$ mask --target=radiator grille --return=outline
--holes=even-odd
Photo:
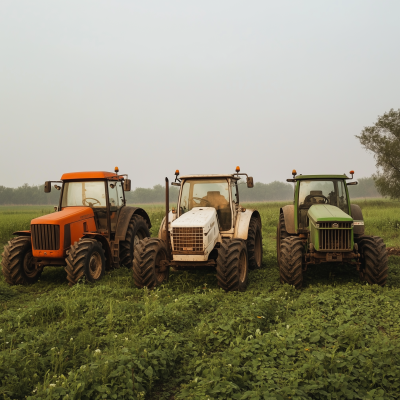
[[[202,252],[203,250],[203,228],[199,227],[194,227],[189,228],[183,227],[177,227],[172,229],[172,234],[174,251],[184,251],[193,252],[191,251]]]
[[[36,250],[58,250],[60,247],[60,225],[39,224],[31,225],[31,232],[33,247]]]
[[[326,229],[331,228],[337,228],[346,229],[350,229],[352,224],[351,222],[329,222],[319,222],[318,224],[320,228]]]
[[[319,229],[319,250],[338,251],[347,251],[351,250],[351,235],[352,229]]]

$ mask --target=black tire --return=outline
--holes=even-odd
[[[125,240],[120,242],[120,264],[131,269],[134,256],[134,248],[140,241],[147,237],[150,237],[150,234],[148,226],[144,218],[140,215],[134,214],[131,218],[127,229],[126,234]]]
[[[278,267],[280,267],[280,261],[281,245],[283,240],[290,236],[286,231],[284,215],[282,212],[279,216],[279,219],[277,227],[276,243]]]
[[[104,250],[100,242],[94,239],[84,238],[76,242],[71,247],[66,260],[67,265],[65,269],[69,286],[74,286],[83,276],[89,282],[93,283],[100,280],[104,276],[106,264]]]
[[[386,246],[382,238],[375,236],[363,236],[360,240],[358,244],[361,257],[361,263],[360,278],[372,285],[377,284],[383,287],[386,283],[388,274],[388,260]]]
[[[168,262],[168,253],[166,244],[163,240],[155,238],[145,238],[139,242],[139,244],[135,246],[134,253],[134,258],[132,266],[133,275],[135,286],[139,288],[147,287],[148,289],[152,289],[159,285],[164,281],[168,279],[169,273],[169,266],[165,265],[161,265],[161,261]]]
[[[31,237],[21,236],[13,239],[4,247],[4,251],[2,255],[2,272],[6,282],[10,285],[28,285],[37,282],[44,268],[37,268],[33,262]]]
[[[261,223],[259,219],[255,218],[251,218],[248,231],[248,238],[246,241],[248,257],[248,267],[252,270],[261,268],[262,264],[263,254],[263,248],[261,227]]]
[[[287,283],[293,286],[297,289],[300,289],[302,287],[303,277],[303,256],[304,246],[301,238],[294,236],[290,236],[283,240],[281,244],[280,261],[280,277],[281,283]]]
[[[248,283],[248,258],[246,244],[244,240],[240,239],[224,239],[219,248],[218,247],[217,270],[217,275],[218,285],[227,292],[230,291],[245,291]]]

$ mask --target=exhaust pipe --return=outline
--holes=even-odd
[[[169,180],[166,176],[165,180],[166,186],[166,201],[165,205],[166,209],[165,223],[166,225],[166,234],[167,244],[168,252],[170,247],[169,244],[169,232],[168,228],[169,224],[168,218],[169,212]]]

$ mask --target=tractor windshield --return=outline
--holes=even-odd
[[[306,218],[308,210],[312,205],[319,204],[327,204],[335,206],[339,208],[346,213],[349,213],[349,210],[345,185],[342,179],[323,179],[319,180],[315,179],[313,180],[301,180],[300,185],[298,202],[299,214],[299,222],[303,229],[307,226]]]
[[[105,185],[105,181],[87,181],[83,182],[65,182],[64,184],[62,202],[62,207],[81,206],[85,206],[95,208],[102,208],[106,207]]]
[[[222,230],[227,230],[231,229],[231,224],[232,220],[229,193],[229,184],[227,179],[195,179],[191,180],[185,180],[181,191],[180,210],[180,215],[197,207],[213,207],[216,209],[220,225]]]

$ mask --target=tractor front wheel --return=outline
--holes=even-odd
[[[258,269],[262,267],[263,249],[262,239],[261,226],[260,221],[256,218],[251,218],[248,231],[248,238],[246,242],[247,246],[248,260],[248,265],[250,269]]]
[[[31,238],[26,236],[21,236],[13,239],[4,247],[4,252],[2,255],[2,271],[6,281],[10,285],[26,285],[35,283],[39,279],[44,267],[38,268],[33,261],[32,251]]]
[[[360,276],[361,280],[366,281],[370,284],[377,284],[383,287],[386,283],[388,272],[388,262],[386,246],[382,238],[375,236],[370,237],[366,236],[361,238],[358,244],[361,257],[361,267]]]
[[[281,241],[280,260],[279,268],[280,272],[280,279],[281,283],[287,283],[293,286],[297,289],[300,289],[302,287],[303,277],[303,272],[302,268],[303,260],[303,252],[304,248],[303,243],[301,238],[296,236],[291,236]]]
[[[65,268],[67,275],[69,286],[75,285],[81,278],[85,277],[87,281],[93,283],[100,280],[103,276],[105,272],[106,261],[105,259],[104,250],[100,242],[94,239],[83,238],[80,241],[75,243],[71,248],[66,259],[67,266]]]
[[[125,266],[131,268],[134,256],[134,249],[137,244],[143,239],[150,236],[149,229],[145,220],[142,216],[135,214],[131,217],[126,233],[125,240],[120,242],[120,263]]]
[[[155,238],[145,238],[136,245],[134,249],[134,259],[132,264],[133,276],[136,287],[141,288],[146,286],[149,290],[160,285],[163,281],[167,280],[169,275],[168,256],[167,246],[163,240]]]
[[[224,239],[219,248],[218,247],[217,270],[217,275],[218,285],[227,292],[230,291],[245,291],[248,283],[248,258],[246,244],[244,240],[240,239]]]

